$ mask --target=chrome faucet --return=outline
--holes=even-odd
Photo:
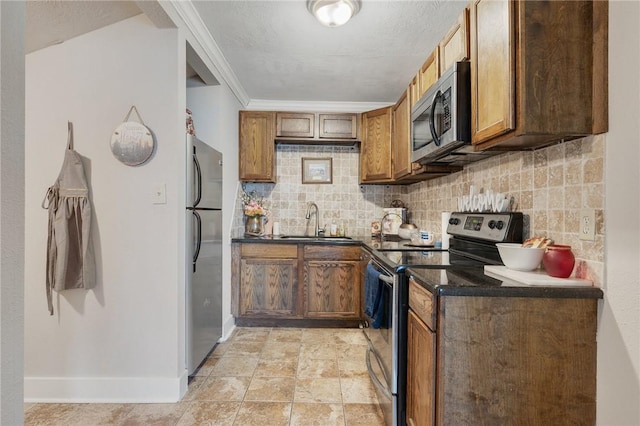
[[[315,212],[316,218],[314,230],[314,236],[319,236],[320,233],[324,233],[324,229],[319,228],[319,210],[317,204],[314,202],[308,202],[307,205],[307,209],[305,217],[308,221],[311,217],[311,208],[315,206]]]

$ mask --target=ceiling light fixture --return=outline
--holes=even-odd
[[[361,4],[360,0],[307,0],[307,9],[313,14],[320,23],[326,26],[331,27],[339,26],[344,24],[357,14],[360,9]]]

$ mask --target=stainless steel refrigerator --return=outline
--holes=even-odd
[[[187,203],[186,208],[187,240],[186,325],[186,358],[188,373],[192,375],[222,335],[222,311],[221,307],[222,287],[222,154],[191,135],[187,135]]]

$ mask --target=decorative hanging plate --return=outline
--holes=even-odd
[[[151,132],[144,124],[135,106],[132,106],[123,123],[120,124],[112,134],[110,146],[112,152],[116,159],[127,165],[132,166],[140,165],[148,160],[151,156],[155,147],[155,142]],[[129,116],[133,110],[138,117],[139,122],[133,121],[129,121]]]

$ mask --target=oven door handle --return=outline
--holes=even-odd
[[[393,284],[393,277],[390,276],[383,272],[379,271],[380,273],[379,279],[389,284]],[[377,264],[372,260],[370,260],[369,263],[371,265],[377,266]]]
[[[388,399],[392,399],[392,395],[388,388],[382,384],[377,376],[373,371],[370,359],[372,354],[375,358],[379,368],[384,376],[384,369],[374,351],[369,346],[366,358],[366,363],[370,378],[378,390]],[[386,376],[384,380],[387,380]]]

